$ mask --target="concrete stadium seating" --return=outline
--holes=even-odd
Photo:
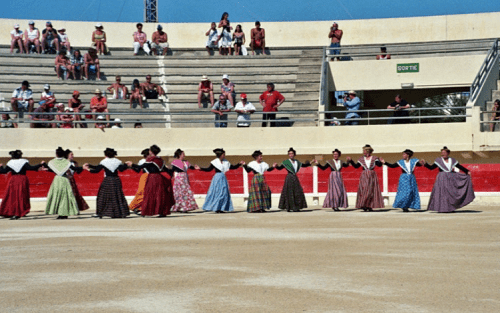
[[[266,83],[271,82],[275,83],[276,87],[287,99],[280,109],[292,113],[298,110],[312,112],[299,118],[313,118],[317,116],[319,91],[321,60],[321,48],[270,49],[267,55],[245,56],[219,56],[217,52],[209,57],[205,49],[174,49],[168,56],[160,57],[142,55],[134,56],[131,48],[112,49],[111,55],[100,56],[102,81],[90,80],[58,80],[54,70],[55,55],[29,55],[11,54],[4,45],[0,50],[0,92],[5,99],[4,107],[10,107],[9,101],[12,92],[24,80],[29,80],[35,101],[39,100],[44,84],[49,83],[59,102],[67,103],[74,89],[80,91],[82,99],[87,108],[96,87],[104,90],[113,82],[116,75],[122,75],[122,82],[130,88],[132,80],[136,78],[143,82],[147,74],[152,75],[152,81],[163,86],[167,93],[166,101],[160,100],[149,100],[146,106],[158,115],[148,115],[144,116],[123,114],[144,111],[139,108],[129,109],[129,100],[109,100],[109,107],[112,117],[124,120],[133,120],[142,119],[151,121],[168,118],[173,122],[171,127],[213,127],[213,114],[195,114],[210,111],[205,102],[203,110],[197,108],[197,87],[202,75],[208,75],[213,82],[216,98],[220,91],[221,78],[223,74],[228,74],[235,87],[237,94],[246,93],[249,99],[256,107],[259,112],[262,108],[258,100],[259,95],[266,90]],[[150,123],[143,127],[166,127],[165,123]],[[208,124],[191,124],[188,120],[207,120]],[[300,125],[315,124],[314,122],[300,123]],[[236,115],[232,114],[229,120],[235,120]],[[260,119],[261,115],[256,114],[253,119]],[[175,115],[182,112],[192,115]],[[229,123],[229,127],[234,127],[236,123]],[[286,114],[292,119],[295,114]],[[134,124],[126,124],[125,127],[132,127]],[[85,53],[85,49],[80,50]]]

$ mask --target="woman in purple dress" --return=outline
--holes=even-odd
[[[342,168],[350,166],[348,163],[344,163],[338,158],[342,155],[340,150],[336,149],[332,152],[333,154],[333,159],[327,161],[325,165],[318,164],[317,166],[322,170],[331,169],[328,185],[328,191],[324,201],[323,208],[331,208],[335,211],[340,211],[339,207],[340,208],[348,208],[348,202],[346,190],[344,184],[343,178],[341,172]]]
[[[425,163],[425,167],[431,170],[439,168],[439,174],[437,175],[429,201],[428,210],[443,213],[452,212],[469,204],[475,199],[475,196],[470,175],[470,171],[458,163],[456,159],[449,157],[451,151],[445,146],[441,151],[441,157],[436,159],[433,165]],[[465,174],[459,173],[458,169],[464,172]]]
[[[359,158],[357,164],[350,160],[351,165],[356,168],[363,167],[363,171],[360,178],[357,195],[356,208],[360,208],[365,211],[373,211],[373,208],[384,208],[383,200],[377,175],[374,170],[376,166],[381,167],[382,163],[377,156],[372,156],[373,148],[369,145],[365,145],[363,148],[363,152],[364,156]]]

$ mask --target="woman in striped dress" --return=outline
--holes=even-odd
[[[89,209],[88,205],[80,193],[74,177],[74,173],[76,172],[79,174],[84,169],[82,168],[78,168],[79,170],[80,171],[76,171],[70,168],[69,173],[68,171],[67,176],[71,185],[73,193],[77,202],[78,207],[79,211],[83,211]],[[68,159],[73,167],[78,167],[78,164],[74,159],[74,155],[72,151],[68,149],[65,152],[65,158]]]
[[[373,211],[373,208],[384,208],[383,200],[377,175],[374,170],[376,165],[381,168],[382,164],[378,157],[372,156],[373,148],[369,145],[365,145],[363,148],[363,152],[364,156],[359,158],[357,164],[350,160],[350,164],[355,168],[363,167],[363,171],[360,178],[357,195],[356,207],[364,210],[365,211]]]
[[[244,165],[245,170],[254,174],[253,178],[252,178],[247,206],[247,213],[262,213],[271,208],[271,191],[265,179],[264,173],[274,170],[277,164],[275,162],[272,168],[265,162],[263,162],[263,155],[261,151],[257,150],[252,155],[255,161],[250,162],[248,165]]]
[[[289,158],[281,163],[283,164],[275,168],[279,170],[286,169],[288,173],[285,179],[279,202],[279,209],[283,210],[298,212],[302,209],[307,207],[305,196],[301,185],[297,175],[301,168],[311,166],[310,162],[302,163],[295,159],[296,152],[292,147],[288,151]]]
[[[43,166],[44,162],[40,164],[33,166],[30,165],[28,160],[22,158],[22,150],[9,151],[12,159],[6,164],[5,169],[1,163],[0,166],[0,174],[12,173],[0,206],[0,216],[14,220],[16,220],[27,215],[30,211],[30,194],[29,181],[25,171],[38,171]]]
[[[117,158],[116,159],[117,153],[114,149],[108,148],[104,151],[105,158],[96,166],[87,164],[83,167],[93,173],[98,173],[104,170],[105,176],[99,188],[96,204],[96,217],[102,218],[104,216],[115,218],[124,218],[130,215],[128,204],[123,192],[121,180],[118,175],[118,171],[123,172],[129,167]]]
[[[156,145],[152,145],[149,149],[149,155],[144,164],[140,165],[136,165],[131,162],[126,163],[136,171],[147,169],[148,175],[144,190],[144,199],[141,208],[141,216],[151,216],[158,215],[158,217],[165,217],[171,214],[170,210],[175,203],[172,188],[171,180],[161,174],[162,172],[166,172],[172,175],[172,171],[165,166],[165,162],[158,155],[162,150]]]
[[[342,155],[340,150],[336,149],[332,151],[333,155],[333,160],[328,160],[324,166],[320,164],[316,165],[322,170],[331,169],[331,172],[329,178],[327,195],[326,196],[323,204],[323,208],[331,208],[335,211],[340,211],[339,207],[340,208],[348,208],[348,200],[346,190],[344,184],[343,178],[341,172],[342,169],[349,166],[349,163],[344,163],[338,158]]]
[[[445,146],[441,151],[441,157],[436,159],[434,165],[425,164],[425,167],[431,170],[439,168],[439,173],[434,184],[429,201],[427,210],[443,213],[447,213],[452,212],[469,204],[475,199],[475,196],[470,175],[470,171],[458,163],[456,159],[449,157],[451,151]],[[465,174],[459,173],[458,170],[462,170]]]
[[[84,169],[74,167],[69,160],[65,158],[66,154],[66,151],[60,147],[56,151],[56,157],[47,163],[48,171],[52,172],[57,175],[54,178],[47,196],[47,201],[45,214],[52,215],[58,215],[58,219],[66,219],[70,216],[74,215],[78,215],[79,211],[77,202],[67,175],[72,170],[79,173]]]
[[[403,159],[393,164],[386,162],[381,158],[381,162],[385,165],[391,168],[396,168],[401,167],[402,173],[399,180],[397,192],[395,200],[393,204],[393,208],[401,208],[405,212],[409,212],[409,208],[420,210],[421,207],[418,187],[416,179],[413,173],[416,167],[422,166],[418,159],[412,158],[413,154],[413,150],[407,149],[403,152]]]
[[[148,175],[148,172],[146,168],[142,168],[143,173],[140,178],[139,182],[138,189],[133,200],[132,201],[129,206],[129,209],[135,213],[135,214],[140,215],[141,207],[144,197],[144,191]],[[142,165],[146,162],[146,160],[149,155],[149,149],[145,149],[140,153],[143,155],[143,159],[140,160],[137,165],[141,166]]]
[[[210,211],[218,213],[230,212],[234,210],[231,198],[228,182],[226,178],[225,173],[230,170],[236,169],[245,164],[242,160],[238,164],[232,165],[225,158],[225,152],[221,147],[212,151],[216,154],[216,158],[212,160],[208,168],[200,168],[199,166],[195,166],[196,169],[206,172],[209,172],[213,170],[216,172],[212,179],[209,190],[206,197],[205,202],[202,208],[205,211]]]
[[[175,204],[172,208],[172,212],[187,212],[195,210],[199,208],[194,198],[194,196],[190,186],[189,178],[187,172],[188,169],[196,169],[189,162],[184,160],[185,158],[185,153],[181,149],[177,149],[174,154],[175,160],[171,164],[174,177],[173,190],[175,200]]]

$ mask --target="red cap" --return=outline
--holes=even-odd
[[[77,92],[76,90],[73,92],[73,96],[78,95],[80,94],[78,90]]]
[[[247,95],[245,93],[241,93],[243,94],[240,94],[240,98],[245,99],[247,99]]]

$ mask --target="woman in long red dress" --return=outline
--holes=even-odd
[[[377,156],[372,156],[373,148],[369,145],[365,145],[363,148],[363,152],[364,156],[359,158],[357,164],[350,160],[350,164],[355,168],[363,167],[363,171],[360,178],[357,195],[356,208],[360,208],[365,211],[373,211],[373,208],[384,208],[384,205],[379,182],[376,172],[374,170],[376,166],[380,167],[383,165]]]
[[[22,158],[22,151],[18,150],[8,152],[11,156],[11,160],[7,163],[5,168],[0,164],[0,174],[13,173],[8,183],[4,197],[0,206],[0,216],[13,219],[18,219],[27,215],[30,211],[30,194],[29,181],[26,175],[26,171],[38,171],[39,169],[44,163],[33,166],[30,165],[28,160]]]
[[[161,172],[167,172],[171,175],[172,174],[171,170],[166,167],[164,160],[157,156],[162,150],[156,145],[150,146],[150,154],[145,163],[141,165],[132,164],[132,162],[127,162],[127,164],[135,170],[138,171],[145,169],[149,172],[144,191],[144,199],[141,208],[141,216],[149,216],[158,215],[158,217],[165,217],[171,214],[170,210],[175,203],[173,193],[171,180],[161,174]]]

